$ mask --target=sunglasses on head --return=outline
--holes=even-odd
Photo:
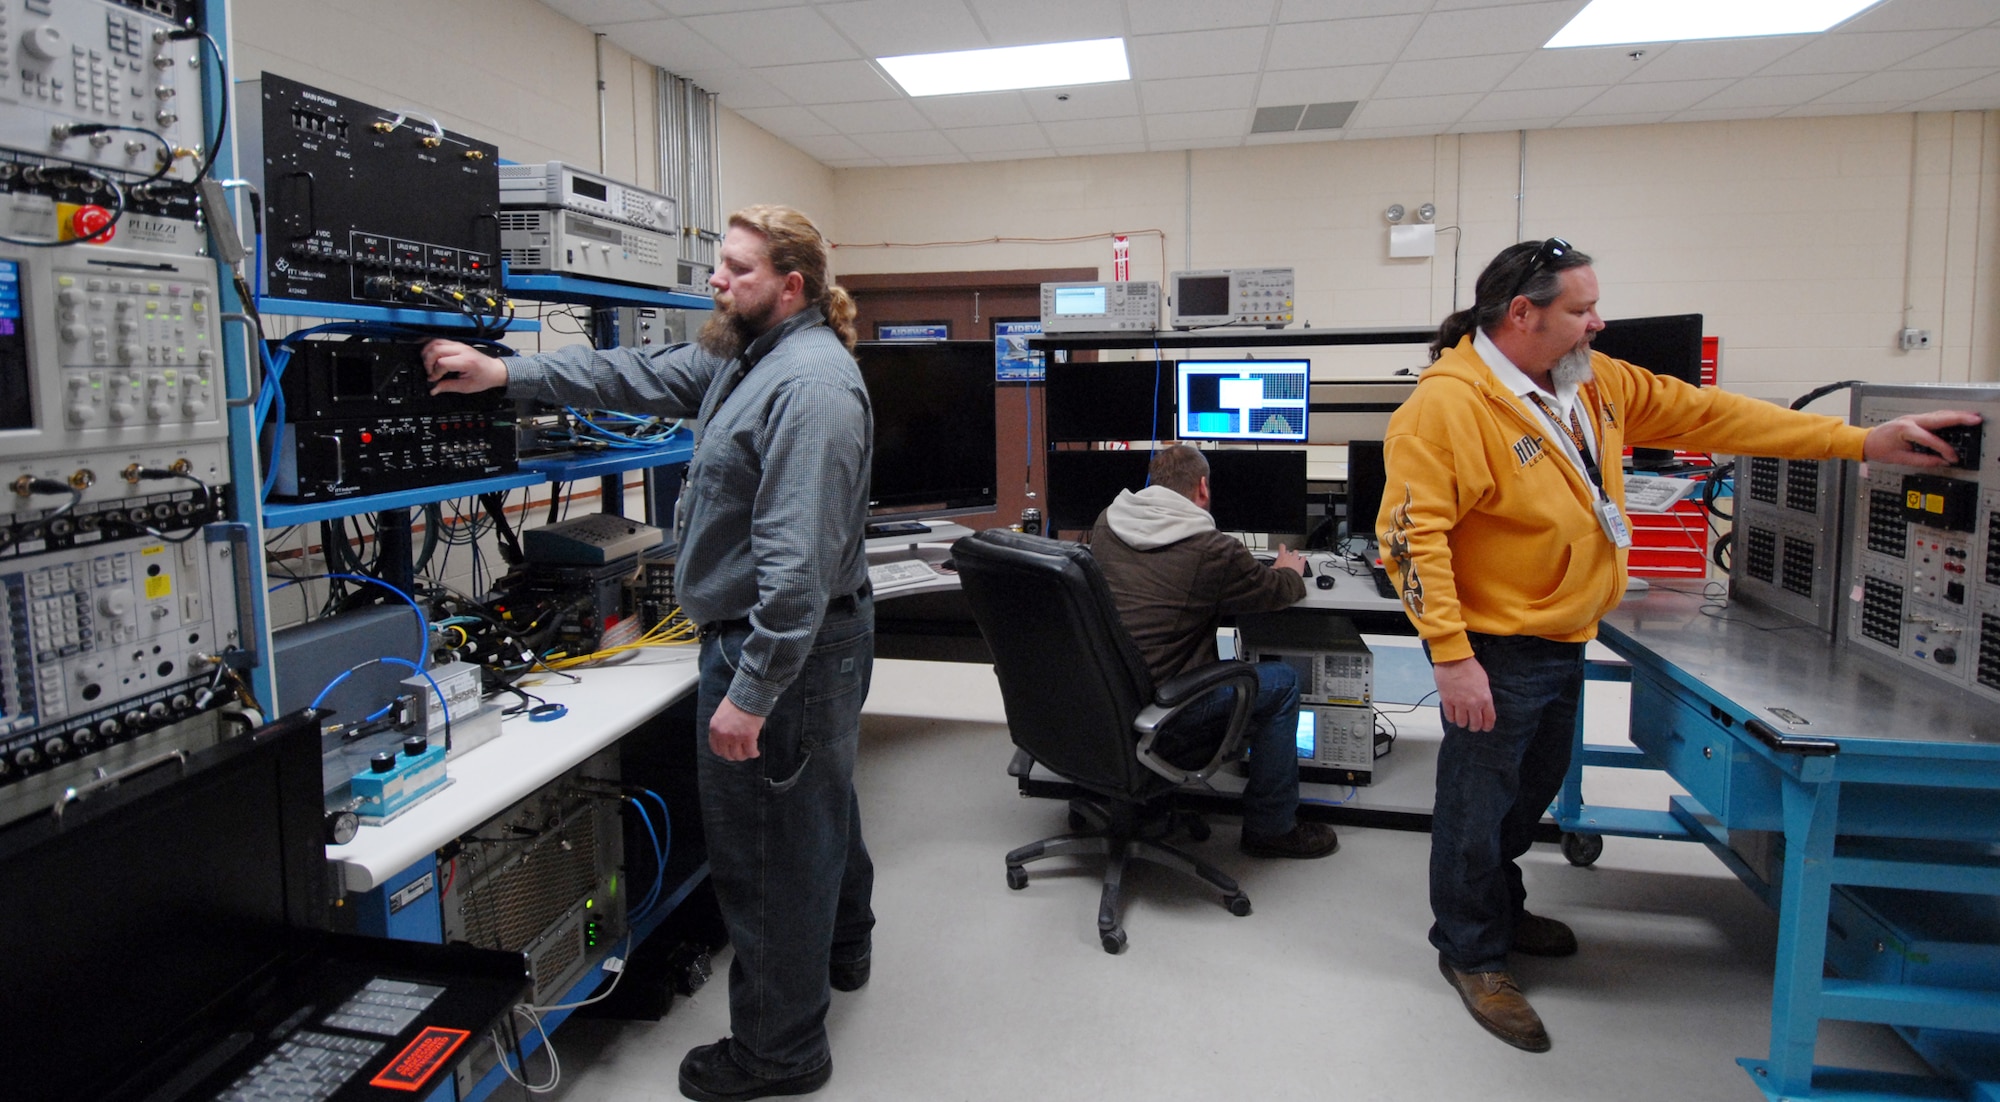
[[[1552,237],[1545,240],[1537,247],[1526,269],[1508,297],[1508,301],[1522,293],[1523,289],[1534,279],[1536,275],[1572,251],[1573,247],[1564,239]]]

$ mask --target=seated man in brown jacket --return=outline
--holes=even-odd
[[[1281,545],[1274,566],[1264,566],[1236,539],[1218,531],[1206,507],[1210,504],[1209,464],[1200,451],[1181,444],[1159,450],[1149,469],[1149,485],[1138,492],[1124,491],[1096,520],[1090,547],[1114,597],[1122,620],[1158,683],[1218,659],[1216,634],[1221,616],[1283,609],[1303,597],[1304,558]],[[1299,777],[1296,743],[1299,702],[1296,674],[1283,663],[1267,662],[1256,664],[1259,687],[1250,725],[1248,779],[1243,796],[1242,851],[1258,857],[1318,858],[1339,848],[1331,826],[1297,820]],[[1233,704],[1233,689],[1223,687],[1181,713],[1166,733],[1219,727],[1227,723]]]

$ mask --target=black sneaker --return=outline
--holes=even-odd
[[[733,1056],[731,1039],[726,1037],[717,1042],[689,1050],[679,1068],[679,1086],[683,1095],[698,1102],[734,1102],[771,1096],[802,1095],[817,1091],[830,1080],[831,1059],[810,1071],[784,1078],[768,1078],[754,1074],[741,1066]]]
[[[1239,847],[1243,853],[1262,858],[1316,859],[1330,855],[1337,851],[1339,844],[1336,832],[1330,825],[1300,820],[1288,833],[1270,836],[1258,835],[1245,831],[1240,838]]]
[[[855,959],[846,961],[836,960],[829,962],[829,984],[835,991],[852,992],[866,985],[870,979],[872,954],[865,954]]]

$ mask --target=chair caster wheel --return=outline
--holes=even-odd
[[[1024,868],[1016,866],[1009,866],[1006,872],[1007,886],[1013,890],[1022,890],[1028,885],[1028,876]]]
[[[1563,855],[1570,864],[1577,867],[1588,867],[1598,860],[1605,848],[1602,835],[1566,832],[1561,835],[1560,848]]]
[[[1231,914],[1241,918],[1252,914],[1251,902],[1247,894],[1239,893],[1224,898],[1224,904]]]
[[[1116,955],[1122,953],[1127,945],[1127,937],[1123,929],[1119,928],[1108,931],[1100,931],[1100,938],[1103,949],[1109,954]]]

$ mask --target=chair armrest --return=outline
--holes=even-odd
[[[1017,778],[1026,778],[1030,775],[1035,764],[1035,759],[1025,750],[1017,748],[1007,768],[1008,775]]]
[[[1259,686],[1253,664],[1234,660],[1213,663],[1174,678],[1155,689],[1155,702],[1142,710],[1134,720],[1133,729],[1141,737],[1135,754],[1142,766],[1179,785],[1205,779],[1240,753]],[[1225,685],[1237,688],[1228,727],[1211,759],[1197,769],[1185,769],[1155,754],[1153,747],[1164,725],[1186,707]]]

